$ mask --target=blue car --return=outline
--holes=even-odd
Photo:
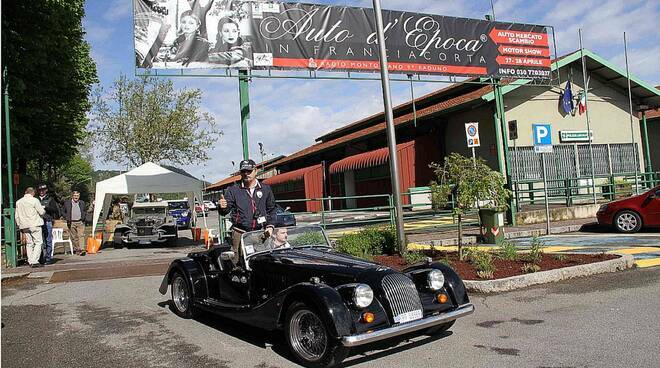
[[[188,200],[167,200],[169,214],[175,219],[179,229],[186,229],[190,228],[191,224],[191,212],[189,206]]]

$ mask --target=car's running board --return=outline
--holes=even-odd
[[[243,312],[248,311],[252,309],[250,305],[229,303],[216,300],[216,299],[207,298],[202,300],[198,301],[198,304],[203,307],[210,308],[215,308],[224,310],[228,311],[239,312]]]

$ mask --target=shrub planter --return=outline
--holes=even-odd
[[[501,279],[479,281],[475,280],[463,280],[467,288],[470,292],[484,293],[489,293],[509,291],[535,285],[561,281],[573,278],[587,276],[596,274],[614,272],[632,268],[634,265],[634,259],[632,255],[623,255],[618,258],[594,263],[585,264],[539,272],[509,277]]]
[[[543,253],[539,262],[533,263],[525,259],[525,253],[521,253],[519,260],[504,260],[494,257],[493,261],[495,268],[494,279],[482,280],[478,278],[475,266],[467,261],[459,261],[456,252],[438,252],[432,257],[435,261],[448,262],[464,281],[469,291],[479,293],[487,293],[507,291],[545,283],[553,282],[600,273],[613,272],[633,267],[635,261],[631,255],[604,254],[576,254],[561,253],[563,259],[557,259],[559,254]],[[404,258],[398,256],[378,255],[373,257],[375,262],[400,270],[408,266]],[[540,271],[531,273],[524,273],[523,269],[535,264],[540,267]]]

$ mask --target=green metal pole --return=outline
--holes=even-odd
[[[4,93],[5,121],[5,137],[7,165],[7,175],[8,203],[9,201],[8,210],[8,221],[5,222],[5,255],[8,268],[9,267],[16,267],[17,263],[17,248],[15,224],[14,194],[13,193],[13,174],[12,163],[10,126],[9,115],[9,97],[7,75],[7,70],[5,67],[3,74],[5,84]]]
[[[498,112],[497,111],[497,96],[495,100],[496,104],[496,110],[493,115],[495,132],[496,148],[497,149],[498,165],[499,171],[503,174],[501,175],[506,175],[505,161],[504,158],[500,144],[502,141],[502,134],[500,121]]]
[[[642,111],[642,131],[644,142],[643,141],[644,146],[645,164],[645,170],[648,174],[653,172],[653,166],[651,160],[647,126],[646,115],[645,111]]]
[[[248,74],[246,70],[239,70],[239,94],[241,114],[242,145],[243,147],[243,159],[249,159],[248,129],[248,122],[250,110],[249,107],[249,79]]]
[[[505,117],[505,109],[502,90],[498,79],[494,87],[497,92],[495,95],[497,101],[496,108],[502,129],[503,142],[505,169],[506,181],[508,189],[513,191],[511,168],[509,154],[509,146],[508,139],[509,141],[508,128]],[[514,198],[512,195],[509,199],[507,215],[509,223],[514,226],[516,225],[516,207],[514,203]]]

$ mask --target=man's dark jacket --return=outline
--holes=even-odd
[[[45,214],[43,216],[43,220],[46,222],[51,222],[55,219],[60,219],[60,212],[57,203],[50,195],[46,194],[46,195],[43,199],[39,196],[37,196],[45,210]]]
[[[227,202],[227,209],[218,208],[221,215],[228,215],[234,227],[244,231],[251,231],[265,228],[267,226],[274,226],[276,219],[276,209],[275,199],[270,186],[257,182],[257,186],[254,191],[251,198],[247,188],[245,188],[242,182],[229,188],[225,192],[225,198]],[[258,224],[257,220],[260,216],[265,216],[266,222],[262,224]]]
[[[63,207],[64,217],[69,224],[72,220],[71,218],[72,214],[72,205],[73,203],[71,199],[67,199],[64,203]],[[86,213],[86,205],[84,201],[80,200],[79,200],[77,204],[79,205],[80,209],[81,217],[80,221],[85,221]]]

